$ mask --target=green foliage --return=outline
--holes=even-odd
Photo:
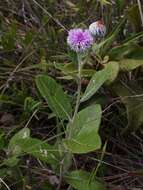
[[[31,97],[26,97],[25,101],[24,102],[24,109],[23,118],[25,115],[26,118],[32,114],[34,112],[36,112],[40,110],[41,106],[42,103],[39,101],[35,100]]]
[[[12,155],[19,155],[20,154],[22,150],[21,151],[21,147],[17,146],[17,142],[21,140],[22,139],[28,139],[30,136],[30,130],[27,128],[25,128],[21,130],[12,137],[9,143],[8,150],[9,148],[9,153],[10,151]]]
[[[61,65],[61,64],[57,66],[56,65],[57,69],[60,69],[64,76],[63,77],[59,77],[66,80],[70,79],[71,80],[75,79],[78,73],[78,69],[76,64],[75,66],[75,63],[68,63],[70,64]],[[82,77],[91,77],[95,72],[95,70],[93,69],[83,68],[82,71]]]
[[[92,0],[66,1],[48,0],[44,1],[36,0],[29,1],[2,1],[0,8],[0,88],[1,91],[0,98],[0,176],[10,189],[68,189],[67,185],[70,185],[69,189],[86,190],[105,190],[106,188],[103,181],[98,179],[106,176],[107,182],[109,189],[115,188],[107,181],[112,179],[112,184],[120,185],[120,175],[117,176],[118,170],[129,171],[134,171],[132,177],[136,180],[134,184],[141,186],[137,177],[142,175],[142,171],[135,170],[141,165],[143,113],[143,100],[142,96],[143,92],[142,78],[143,66],[143,34],[139,6],[136,1],[115,0]],[[97,20],[102,17],[107,29],[107,33],[105,37],[96,39],[92,47],[89,51],[82,55],[82,66],[81,75],[79,77],[77,53],[67,50],[66,36],[68,31],[72,28],[88,28],[90,23]],[[127,189],[133,189],[133,183],[126,183],[126,177],[122,179],[122,184],[132,184]],[[6,114],[11,115],[13,119],[3,119]],[[127,132],[129,139],[125,138],[122,134]],[[80,89],[80,78],[81,76],[81,89],[77,92],[77,85]],[[5,189],[4,184],[0,184],[0,188]],[[106,151],[106,145],[102,148],[102,142],[108,146]],[[113,164],[114,156],[117,162]],[[42,103],[41,96],[46,102]],[[126,171],[126,175],[130,174]]]
[[[3,161],[5,162],[3,164],[9,167],[13,167],[17,165],[20,159],[17,158],[17,156],[13,156],[9,158]]]
[[[131,71],[137,68],[138,67],[143,65],[143,58],[142,60],[134,59],[124,59],[120,61],[120,69],[124,71]]]
[[[12,174],[11,170],[10,169],[2,168],[4,169],[0,169],[0,177],[3,178]]]
[[[53,165],[58,163],[58,158],[56,158],[58,151],[57,147],[52,146],[45,142],[41,140],[34,138],[27,138],[29,139],[21,140],[17,141],[15,145],[15,146],[17,145],[21,148],[24,153],[29,154],[38,159],[40,159],[40,160],[50,164]]]
[[[115,61],[110,61],[112,62],[108,62],[107,67],[110,66],[112,71],[112,75],[111,73],[106,82],[106,84],[110,85],[108,84],[111,84],[113,81],[114,83],[114,79],[115,81],[118,75],[120,67],[119,69],[119,63]]]
[[[35,110],[36,108],[40,108],[39,107],[41,103],[42,102],[35,101],[32,97],[28,97],[25,99],[24,106],[24,110],[27,112],[31,112]]]
[[[58,159],[56,158],[58,151],[55,146],[50,145],[47,143],[35,138],[31,138],[30,135],[30,130],[27,128],[25,128],[21,130],[12,137],[9,143],[8,149],[12,157],[5,161],[5,164],[9,165],[15,163],[17,164],[17,157],[18,157],[24,154],[29,154],[35,157],[36,158],[48,163],[53,164],[57,163]]]
[[[65,139],[64,142],[64,143],[69,150],[73,153],[86,153],[100,148],[101,146],[101,141],[100,137],[98,133],[99,128],[101,119],[101,109],[100,105],[92,105],[80,111],[77,115],[73,123],[69,125],[69,128],[68,128],[70,135],[69,139]]]
[[[110,64],[110,61],[107,66],[102,70],[95,73],[92,77],[85,91],[81,100],[81,102],[83,102],[87,100],[97,92],[97,91],[105,82],[106,81],[109,79],[110,80],[111,79],[112,71],[113,64]]]
[[[58,117],[62,119],[70,118],[71,112],[72,112],[72,108],[67,95],[65,94],[60,85],[56,83],[56,81],[52,78],[48,76],[44,75],[40,75],[36,77],[36,83],[37,87],[39,90],[44,99],[47,101],[48,105],[51,109],[57,116]]]
[[[141,59],[143,58],[143,48],[135,43],[135,41],[142,37],[143,37],[143,33],[141,33],[143,32],[139,33],[125,41],[122,45],[112,48],[109,53],[110,58],[114,60],[121,60],[125,58]]]
[[[91,179],[90,173],[88,172],[87,172],[80,170],[77,170],[70,172],[68,176],[66,176],[66,181],[73,187],[78,190],[106,190],[106,188],[103,183],[102,181],[101,183],[98,179],[94,178],[96,179]]]

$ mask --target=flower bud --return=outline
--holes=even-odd
[[[94,22],[91,24],[90,24],[89,28],[89,32],[90,32],[92,36],[99,38],[104,37],[106,33],[106,27],[103,22],[104,21],[99,20],[99,21]]]

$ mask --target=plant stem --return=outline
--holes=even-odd
[[[73,115],[72,122],[73,122],[78,111],[79,106],[80,102],[81,88],[81,77],[82,63],[80,56],[81,55],[77,55],[78,57],[78,82],[77,93],[77,97],[76,101],[75,110]]]
[[[74,113],[70,124],[71,124],[69,130],[69,134],[67,135],[69,139],[71,137],[72,125],[74,122],[75,118],[77,114],[80,103],[81,88],[81,73],[83,64],[82,63],[81,58],[79,54],[77,54],[78,62],[78,74],[77,79],[78,77],[77,84],[78,82],[77,91],[77,95],[75,107]]]
[[[76,116],[77,115],[80,103],[81,89],[81,80],[82,78],[81,73],[83,65],[81,58],[79,54],[77,54],[78,62],[78,73],[77,80],[78,78],[77,82],[77,86],[78,84],[77,89],[77,94],[75,107],[72,119],[71,118],[69,129],[67,135],[67,137],[65,138],[70,139],[72,131],[73,126],[72,124],[74,123]],[[65,155],[64,162],[65,162],[67,159],[69,163],[72,158],[72,156],[71,152],[69,152]],[[68,169],[69,168],[66,168],[66,172]],[[62,164],[64,165],[66,164]]]
[[[67,135],[69,139],[71,137],[72,125],[74,121],[77,114],[80,103],[80,99],[81,89],[81,73],[83,64],[81,60],[81,58],[79,54],[77,54],[78,62],[78,69],[77,84],[78,84],[77,89],[77,95],[75,107],[74,113],[72,119],[70,123],[71,125],[70,126],[69,133]]]

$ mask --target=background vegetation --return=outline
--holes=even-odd
[[[110,1],[104,0],[100,1],[94,0],[65,1],[61,0],[29,0],[5,0],[0,3],[0,88],[1,92],[0,97],[0,173],[1,189],[34,190],[64,189],[93,190],[102,190],[106,189],[121,190],[143,189],[143,135],[142,131],[143,121],[143,48],[143,23],[141,11],[142,2],[135,0],[122,0]],[[68,121],[62,116],[58,117],[51,107],[50,102],[47,103],[41,95],[46,96],[39,89],[39,83],[34,81],[36,77],[45,75],[53,78],[58,82],[51,87],[51,80],[47,90],[60,88],[56,84],[60,84],[68,96],[72,109],[74,109],[77,89],[75,78],[77,74],[77,59],[76,54],[70,51],[67,46],[66,40],[68,30],[75,27],[87,28],[93,22],[100,19],[103,19],[107,28],[107,34],[104,39],[98,40],[85,60],[86,64],[82,72],[82,96],[90,80],[99,69],[103,71],[100,75],[102,87],[94,90],[93,96],[88,98],[88,100],[81,103],[79,110],[96,104],[100,104],[102,108],[102,118],[99,132],[102,142],[101,148],[86,154],[72,154],[71,161],[68,157],[66,162],[62,163],[64,154],[70,155],[63,151],[63,147],[60,140],[65,137],[65,129]],[[104,68],[111,63],[110,76],[104,76]],[[73,150],[69,153],[76,153]],[[89,139],[94,137],[94,133]]]

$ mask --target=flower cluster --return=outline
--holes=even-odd
[[[99,38],[104,36],[106,32],[106,28],[102,21],[97,21],[93,23],[89,26],[89,29],[84,30],[80,28],[72,29],[69,31],[67,39],[67,43],[73,51],[77,52],[78,53],[82,53],[89,49],[92,45],[94,41],[94,37]]]

